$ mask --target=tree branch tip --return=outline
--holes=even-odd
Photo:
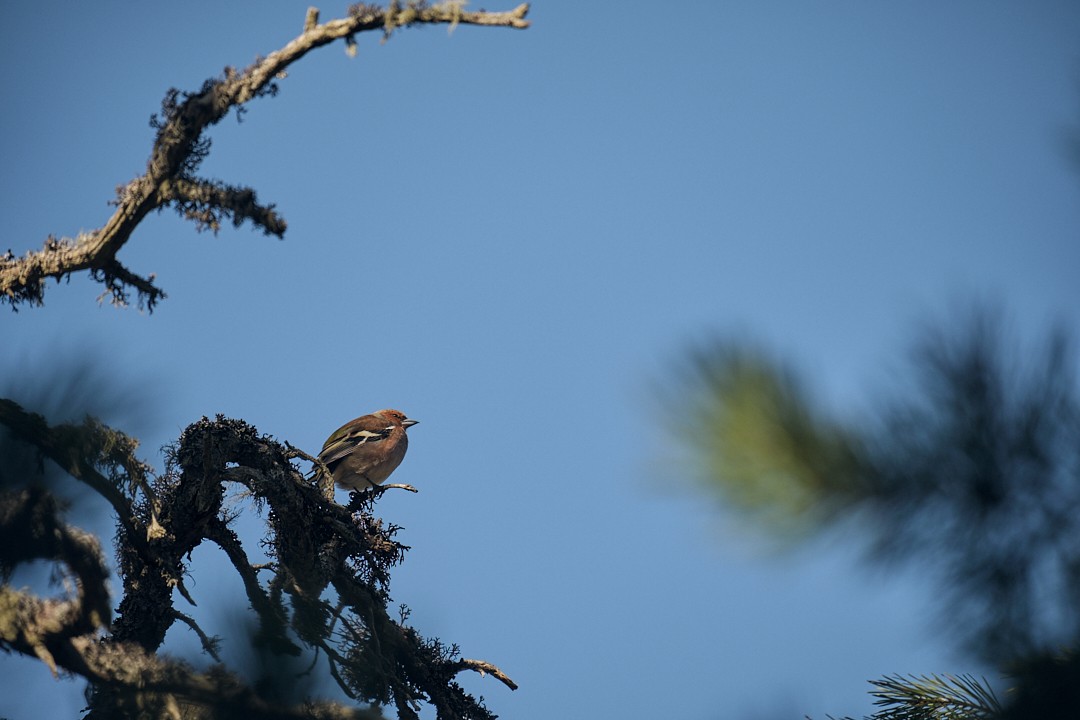
[[[171,693],[165,695],[165,709],[168,715],[171,720],[182,720],[183,716],[175,696]]]
[[[517,690],[519,686],[501,670],[496,666],[491,663],[481,660],[461,658],[456,664],[460,670],[468,669],[476,672],[483,676],[490,674],[512,690]]]
[[[156,514],[151,516],[151,520],[146,530],[146,538],[148,542],[164,538],[167,534],[163,526],[158,521]]]
[[[194,607],[198,607],[196,603],[183,583],[182,579],[173,577],[171,581],[184,599]]]
[[[55,680],[59,677],[56,663],[54,658],[45,646],[39,641],[33,642],[33,649],[34,653],[49,669]]]
[[[212,638],[206,634],[193,618],[175,609],[172,610],[174,618],[184,623],[193,631],[197,634],[205,652],[213,658],[216,662],[221,663],[223,662],[215,646],[220,640],[216,637]]]

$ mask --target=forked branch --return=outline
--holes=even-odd
[[[353,54],[357,32],[380,31],[387,38],[395,29],[417,24],[443,24],[527,28],[527,3],[507,12],[465,12],[460,0],[431,5],[426,2],[411,2],[403,5],[395,0],[387,9],[361,3],[351,7],[347,17],[318,24],[318,10],[308,10],[302,33],[283,47],[258,60],[241,72],[227,67],[223,77],[206,81],[197,93],[183,93],[172,89],[166,96],[161,117],[154,121],[157,133],[145,173],[118,190],[115,211],[103,227],[71,238],[47,238],[42,248],[17,258],[10,252],[0,256],[0,299],[17,309],[20,304],[42,305],[46,279],[61,279],[85,270],[106,288],[99,299],[109,298],[114,305],[127,306],[134,291],[138,305],[151,311],[165,295],[152,274],[143,276],[130,270],[116,258],[119,251],[148,213],[171,206],[201,229],[217,230],[225,218],[238,225],[247,220],[266,234],[282,238],[287,224],[274,210],[274,206],[258,202],[254,189],[229,186],[194,175],[210,148],[204,131],[224,118],[232,108],[240,112],[251,99],[277,93],[276,81],[284,77],[288,67],[312,50],[342,39]]]

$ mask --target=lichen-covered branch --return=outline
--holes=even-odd
[[[121,717],[202,718],[242,717],[257,720],[382,720],[382,714],[368,708],[352,708],[329,702],[313,702],[285,705],[265,699],[257,690],[219,665],[205,672],[198,672],[182,662],[164,659],[130,644],[102,643],[90,635],[72,639],[65,658],[71,661],[63,667],[90,679],[96,691],[86,720]],[[108,706],[101,708],[103,698],[108,698]]]
[[[390,569],[402,561],[407,548],[393,538],[399,529],[372,514],[380,492],[357,495],[347,508],[325,497],[316,478],[306,478],[291,462],[298,451],[261,435],[243,421],[205,418],[188,427],[168,454],[168,469],[136,498],[124,494],[118,477],[105,477],[96,468],[124,436],[88,419],[83,426],[49,426],[43,419],[7,401],[0,405],[0,421],[81,480],[95,473],[99,479],[87,484],[112,499],[117,512],[128,517],[117,537],[123,592],[115,622],[110,623],[105,564],[95,539],[63,524],[51,495],[44,488],[0,494],[0,577],[27,560],[43,558],[65,563],[78,587],[74,598],[44,599],[4,586],[0,589],[0,648],[38,657],[54,670],[63,669],[90,680],[89,719],[122,716],[135,707],[151,708],[150,717],[166,717],[180,707],[212,708],[255,717],[300,717],[299,707],[267,702],[220,664],[205,674],[157,655],[168,630],[178,621],[196,632],[207,651],[216,656],[219,640],[208,636],[190,616],[174,607],[175,590],[194,603],[178,580],[188,574],[191,552],[206,539],[222,549],[240,576],[257,623],[253,642],[275,665],[316,649],[327,658],[333,679],[362,706],[393,705],[401,718],[415,718],[420,704],[431,704],[439,720],[491,720],[494,716],[454,681],[464,669],[492,675],[512,689],[517,687],[498,667],[484,661],[459,658],[457,648],[423,636],[388,612]],[[261,544],[273,562],[254,565],[229,523],[238,513],[227,501],[229,487],[237,488],[267,509],[267,533]],[[324,705],[322,717],[353,717],[344,706]],[[129,462],[120,466],[141,475],[143,466]],[[159,531],[146,533],[152,518]]]
[[[161,531],[156,522],[157,501],[149,485],[150,467],[134,455],[139,445],[136,440],[89,417],[80,424],[64,424],[50,426],[42,415],[27,411],[11,400],[0,398],[0,425],[5,426],[15,439],[28,443],[70,475],[86,484],[111,504],[122,528],[141,549],[145,547],[145,541]],[[142,492],[149,503],[149,523],[144,526],[136,526],[131,505],[135,492]],[[129,495],[123,493],[126,484]]]
[[[184,432],[173,455],[171,477],[180,479],[167,507],[190,507],[192,487],[204,486],[195,494],[220,501],[219,489],[224,482],[238,483],[269,508],[269,531],[264,543],[275,560],[269,594],[264,591],[241,545],[217,517],[205,525],[207,536],[223,548],[242,577],[254,610],[260,615],[261,633],[284,641],[282,620],[288,613],[291,635],[310,648],[321,648],[329,658],[333,675],[350,696],[370,703],[395,705],[400,717],[410,717],[416,702],[434,705],[438,719],[491,718],[491,714],[452,680],[463,669],[491,674],[513,689],[517,686],[495,666],[483,661],[458,659],[456,648],[422,638],[416,631],[389,616],[389,570],[403,559],[405,548],[393,538],[398,529],[371,514],[378,493],[370,493],[352,505],[356,512],[327,500],[314,479],[306,479],[288,462],[297,452],[257,433],[244,422],[220,418],[194,423]],[[187,515],[183,519],[163,517],[163,525],[181,521],[188,528],[196,519]],[[326,594],[332,589],[341,606],[335,608]],[[282,594],[290,599],[288,610],[280,600]],[[281,652],[291,654],[296,648],[282,647]]]
[[[48,237],[42,248],[17,257],[10,253],[0,255],[0,299],[16,309],[21,304],[42,305],[46,279],[60,279],[85,270],[106,287],[102,295],[121,307],[128,304],[134,291],[139,306],[150,310],[166,295],[151,275],[143,276],[126,268],[116,255],[149,212],[171,206],[201,229],[217,230],[226,216],[238,225],[247,220],[266,234],[283,237],[287,225],[271,206],[259,203],[253,189],[232,187],[194,175],[210,148],[204,132],[235,108],[239,113],[251,99],[277,93],[276,80],[285,76],[286,69],[310,51],[341,39],[354,50],[356,33],[381,30],[388,37],[395,29],[417,24],[469,25],[526,28],[527,3],[507,12],[465,12],[460,1],[441,3],[412,2],[402,5],[395,1],[386,9],[364,4],[353,5],[347,17],[318,24],[318,12],[308,12],[302,33],[279,50],[261,58],[241,72],[228,67],[222,77],[206,81],[200,90],[190,94],[171,89],[163,103],[162,114],[154,122],[157,133],[145,173],[119,188],[115,211],[102,228],[78,235],[75,239]]]
[[[38,657],[56,674],[58,651],[74,637],[91,633],[107,624],[111,613],[106,582],[108,574],[100,546],[92,535],[67,525],[61,520],[58,505],[51,495],[41,487],[31,487],[25,490],[0,492],[0,577],[6,578],[16,565],[36,559],[52,560],[65,564],[74,578],[77,588],[75,597],[64,600],[43,600],[5,585],[0,586],[0,648],[8,648]]]
[[[217,232],[223,219],[231,217],[233,225],[238,227],[246,220],[274,235],[283,236],[287,223],[274,211],[273,206],[264,206],[258,203],[254,189],[229,186],[218,182],[179,178],[163,185],[160,193],[166,202],[173,202],[184,217],[196,223],[197,229]]]

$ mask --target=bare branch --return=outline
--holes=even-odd
[[[471,670],[476,671],[482,676],[486,674],[490,674],[502,682],[512,690],[518,689],[518,685],[496,666],[486,661],[462,658],[452,665],[460,669],[458,671]]]
[[[395,1],[387,10],[362,4],[352,6],[348,17],[317,24],[318,11],[308,10],[303,33],[278,50],[260,59],[240,73],[229,67],[222,78],[207,81],[198,93],[168,92],[163,105],[163,117],[154,123],[158,131],[144,175],[137,177],[119,190],[114,213],[102,228],[71,239],[49,237],[40,251],[29,251],[19,259],[9,253],[0,257],[0,300],[16,308],[19,304],[42,305],[46,279],[62,279],[85,269],[106,287],[102,297],[121,307],[129,304],[131,291],[136,294],[138,305],[152,312],[157,302],[165,297],[165,292],[154,284],[154,276],[141,277],[124,267],[115,257],[148,213],[171,205],[202,229],[218,229],[222,217],[229,216],[237,226],[247,219],[267,233],[282,237],[287,224],[270,206],[258,205],[253,190],[231,187],[193,175],[209,151],[209,140],[202,134],[235,107],[239,113],[251,99],[276,93],[275,80],[285,77],[286,68],[313,50],[338,40],[355,43],[355,33],[381,30],[387,37],[394,29],[417,24],[466,24],[494,27],[527,28],[527,3],[505,13],[464,12],[460,0],[433,5],[418,1],[402,7]]]

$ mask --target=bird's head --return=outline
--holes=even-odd
[[[392,409],[383,409],[372,414],[386,419],[392,423],[399,424],[406,428],[418,423],[419,421],[408,418],[403,412]]]

